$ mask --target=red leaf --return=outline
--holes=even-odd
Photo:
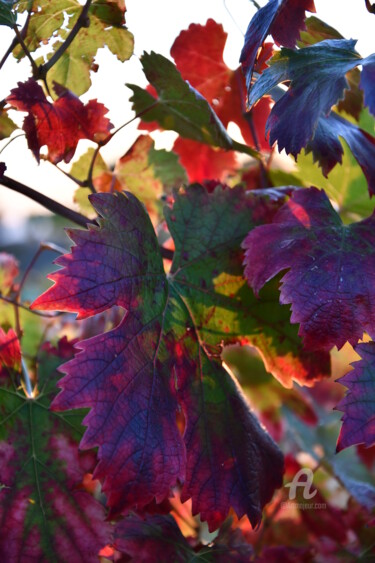
[[[241,68],[233,71],[223,62],[223,52],[227,37],[221,24],[218,24],[210,18],[204,26],[197,24],[191,24],[188,30],[182,31],[175,41],[171,49],[171,53],[182,76],[206,98],[226,128],[230,121],[236,123],[239,127],[246,143],[254,147],[256,143],[251,132],[250,118],[245,109],[246,86]],[[254,128],[260,148],[269,150],[269,145],[265,138],[265,124],[269,114],[270,101],[266,99],[257,105],[251,113]]]
[[[4,366],[9,369],[19,371],[21,364],[21,353],[20,344],[17,336],[13,329],[8,329],[10,330],[6,334],[0,326],[0,375],[1,373],[1,367]]]
[[[53,104],[47,100],[42,89],[36,81],[30,78],[26,83],[19,82],[18,87],[13,89],[7,99],[8,103],[19,110],[27,112],[23,127],[27,137],[28,145],[39,163],[40,157],[40,148],[46,144],[48,148],[48,159],[54,163],[62,161],[68,162],[73,158],[79,139],[88,139],[96,142],[103,141],[108,137],[112,125],[108,118],[104,117],[108,110],[95,100],[91,100],[85,105],[74,94],[55,83],[55,90],[59,97]]]
[[[337,380],[348,388],[348,391],[344,398],[338,403],[336,409],[344,412],[342,419],[343,423],[337,443],[337,452],[352,445],[362,443],[369,447],[375,443],[375,342],[357,344],[355,351],[363,358],[352,365],[356,368]]]
[[[173,151],[179,155],[180,162],[186,170],[190,182],[201,182],[208,178],[223,181],[229,172],[233,172],[236,166],[236,159],[234,151],[225,151],[221,149],[216,150],[208,145],[204,145],[198,142],[178,137],[173,146]]]
[[[289,269],[282,279],[280,302],[284,304],[292,304],[291,322],[300,323],[299,334],[304,337],[305,345],[310,349],[328,350],[334,346],[341,347],[348,341],[354,346],[366,331],[374,335],[375,317],[375,301],[372,281],[375,275],[375,236],[374,232],[375,214],[363,221],[345,226],[332,207],[325,193],[314,188],[294,192],[290,200],[277,213],[272,224],[258,227],[251,231],[243,244],[246,251],[245,274],[251,287],[257,292],[269,280],[281,271]]]

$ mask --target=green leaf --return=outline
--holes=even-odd
[[[0,0],[0,25],[4,25],[12,28],[16,24],[17,18],[17,14],[13,11],[14,0]]]
[[[144,72],[151,85],[155,88],[158,98],[136,85],[126,84],[134,92],[132,97],[133,109],[137,115],[142,114],[142,121],[149,122],[156,121],[162,129],[175,131],[183,137],[221,148],[239,150],[255,156],[257,152],[232,140],[221,122],[205,98],[187,82],[182,79],[181,75],[173,63],[161,55],[151,52],[150,54],[144,53],[141,59]]]
[[[49,87],[55,81],[64,86],[79,96],[88,90],[91,84],[90,73],[98,49],[107,46],[116,57],[122,62],[130,58],[133,52],[134,39],[132,35],[124,25],[124,12],[117,2],[98,0],[90,5],[89,16],[90,26],[81,28],[73,42],[48,72],[47,76]],[[53,44],[53,49],[46,56],[46,60],[50,59],[65,40],[76,22],[82,10],[82,5],[76,0],[57,0],[53,2],[46,0],[40,0],[35,6],[29,22],[28,34],[25,39],[26,45],[30,51],[34,51],[53,36],[56,39]],[[23,52],[17,47],[14,52],[20,58],[24,56]],[[37,64],[43,63],[45,59],[38,59]],[[66,18],[69,18],[67,24],[63,25]]]
[[[185,171],[179,163],[177,155],[171,151],[154,149],[154,141],[148,135],[141,135],[123,157],[118,160],[113,171],[106,164],[99,153],[96,158],[92,176],[94,186],[97,192],[109,192],[127,190],[137,196],[146,206],[149,212],[154,215],[161,212],[160,199],[163,193],[170,192],[173,187],[178,187],[187,180]],[[71,167],[71,175],[82,181],[87,179],[89,169],[94,153],[94,149],[90,149]],[[88,188],[78,188],[75,194],[75,199],[83,212],[94,211],[88,199],[91,192]]]
[[[0,140],[2,140],[9,137],[13,131],[14,131],[19,128],[18,127],[8,116],[7,112],[3,109],[0,114]]]
[[[375,207],[375,201],[369,198],[368,193],[367,181],[360,167],[347,146],[343,143],[344,154],[343,155],[342,164],[337,165],[329,174],[327,178],[324,177],[318,164],[313,162],[313,157],[311,153],[306,155],[303,151],[298,157],[297,164],[297,169],[293,171],[292,176],[289,180],[306,187],[315,186],[324,189],[330,198],[338,205],[340,214],[346,222],[349,222],[367,217],[372,213]],[[277,185],[281,182],[285,186],[286,177],[278,171],[270,170],[271,181]]]
[[[251,231],[257,222],[262,223],[270,221],[279,204],[283,201],[282,191],[272,207],[272,198],[267,204],[267,191],[257,190],[247,197],[236,188],[222,191],[217,188],[213,197],[215,204],[210,204],[210,198],[200,185],[194,185],[187,191],[185,197],[178,198],[172,210],[166,210],[166,219],[176,247],[172,270],[170,276],[200,329],[201,338],[213,352],[219,352],[218,341],[228,343],[244,339],[258,349],[269,371],[286,387],[291,387],[293,379],[305,385],[309,385],[329,373],[329,360],[326,354],[312,354],[305,351],[297,334],[297,327],[290,324],[290,307],[278,305],[277,283],[267,284],[257,300],[244,278],[240,245],[246,235],[246,230]],[[210,239],[207,233],[212,233]]]
[[[327,39],[343,39],[343,37],[337,30],[321,20],[314,16],[306,18],[305,22],[306,30],[302,30],[300,33],[300,38],[297,42],[298,47],[304,47],[313,45]]]

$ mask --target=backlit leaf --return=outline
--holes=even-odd
[[[375,343],[371,342],[358,344],[355,348],[356,352],[360,355],[361,359],[353,364],[354,370],[350,371],[338,380],[341,384],[345,385],[348,389],[346,396],[339,402],[336,409],[345,412],[342,419],[343,423],[337,443],[337,452],[352,445],[362,443],[369,447],[375,443],[375,399],[374,395],[375,383]]]
[[[109,540],[109,526],[104,520],[104,508],[81,487],[84,474],[91,470],[93,459],[86,454],[78,453],[77,440],[82,435],[79,413],[56,414],[49,410],[50,401],[56,393],[56,383],[58,376],[55,369],[62,359],[44,355],[40,360],[38,371],[38,391],[35,397],[27,397],[21,388],[16,388],[11,375],[1,378],[0,395],[0,411],[2,422],[0,429],[0,516],[2,524],[0,531],[0,556],[3,561],[50,561],[82,563],[82,553],[86,562],[95,562],[99,551]],[[0,362],[5,357],[0,353]]]
[[[85,105],[73,94],[56,84],[55,91],[59,96],[58,100],[52,103],[47,100],[41,87],[36,81],[31,78],[25,83],[18,82],[18,87],[13,89],[7,99],[8,103],[19,110],[27,112],[23,126],[29,146],[38,162],[40,158],[40,148],[46,144],[48,148],[48,159],[55,163],[62,161],[69,162],[74,155],[79,139],[87,139],[98,142],[106,139],[112,126],[109,119],[105,117],[107,110],[104,105],[99,103],[95,100],[91,100]]]
[[[246,251],[245,274],[252,288],[257,292],[270,279],[283,270],[289,270],[281,280],[280,303],[292,304],[291,322],[300,324],[299,333],[309,349],[329,349],[336,345],[340,349],[348,340],[352,345],[357,343],[366,330],[370,335],[374,333],[375,311],[375,300],[373,294],[373,279],[375,275],[375,254],[374,215],[360,222],[345,226],[330,203],[325,193],[314,188],[295,191],[289,202],[282,207],[271,224],[258,227],[250,232],[243,245]]]
[[[359,64],[363,65],[362,76],[360,86],[365,92],[365,103],[372,112],[372,103],[373,89],[371,85],[372,69],[374,65],[372,57],[362,59],[355,49],[356,40],[326,40],[312,46],[297,50],[283,49],[274,55],[270,62],[270,66],[262,74],[249,92],[249,105],[253,106],[263,95],[267,94],[280,83],[290,81],[289,89],[276,102],[267,121],[266,129],[270,136],[270,143],[278,142],[279,150],[285,148],[286,152],[296,156],[314,135],[319,119],[328,115],[333,105],[343,97],[344,91],[348,86],[345,74]]]
[[[250,90],[254,65],[255,65],[260,48],[268,35],[271,34],[277,45],[282,45],[290,48],[294,48],[299,37],[300,31],[304,29],[305,11],[315,12],[314,0],[269,0],[267,4],[256,12],[250,23],[246,32],[244,46],[242,50],[240,59],[246,79],[248,90]]]
[[[147,122],[157,121],[164,129],[177,131],[181,136],[227,149],[232,149],[232,141],[221,123],[204,98],[183,79],[173,63],[161,55],[152,52],[151,54],[144,53],[141,60],[146,77],[157,92],[158,98],[156,99],[147,91],[135,85],[128,84],[129,88],[133,90],[132,102],[134,111],[138,114],[143,112],[142,119]]]
[[[189,182],[202,182],[207,179],[217,179],[224,182],[229,172],[233,173],[236,168],[236,157],[234,151],[225,151],[221,149],[215,149],[209,146],[191,140],[178,137],[174,144],[173,148],[174,152],[178,154],[181,162],[188,174]]]
[[[375,137],[333,112],[326,118],[320,118],[317,124],[314,136],[308,143],[306,147],[307,152],[312,151],[315,161],[318,161],[324,175],[327,176],[334,166],[342,161],[343,149],[338,137],[342,137],[346,142],[362,170],[367,180],[370,196],[375,195],[375,170],[373,165],[375,157]]]
[[[222,26],[210,18],[205,25],[191,24],[188,29],[181,32],[172,46],[171,53],[182,76],[186,80],[204,96],[210,104],[225,127],[231,122],[236,123],[240,129],[245,142],[254,148],[258,142],[261,149],[269,150],[269,145],[265,138],[265,123],[270,111],[269,102],[265,100],[254,108],[250,116],[246,111],[245,105],[246,89],[244,77],[240,68],[234,71],[227,66],[222,58],[227,38]],[[250,119],[252,119],[257,143],[254,139]]]
[[[71,231],[70,235],[76,244],[71,255],[59,258],[57,262],[64,268],[51,276],[56,284],[33,303],[33,308],[75,310],[81,318],[95,314],[117,304],[128,311],[120,325],[112,331],[80,343],[81,352],[62,369],[67,374],[61,383],[63,390],[54,403],[54,409],[90,407],[91,411],[85,421],[88,428],[81,444],[85,448],[99,446],[99,463],[93,476],[102,480],[113,513],[135,506],[142,507],[155,498],[159,502],[165,498],[178,478],[183,483],[182,500],[192,497],[194,514],[199,512],[211,530],[220,526],[231,505],[239,516],[247,514],[254,526],[260,519],[261,509],[280,482],[283,458],[268,435],[264,433],[251,413],[235,381],[222,366],[219,357],[222,342],[238,339],[251,311],[246,312],[240,299],[241,290],[251,297],[241,274],[241,256],[239,245],[243,235],[243,219],[248,225],[271,213],[272,205],[258,194],[248,198],[243,190],[218,188],[210,195],[199,185],[178,194],[174,207],[166,212],[166,219],[176,247],[175,256],[169,276],[165,276],[160,253],[151,224],[141,205],[131,194],[123,195],[97,194],[90,199],[102,218],[100,226],[84,231]],[[182,439],[175,420],[178,403],[183,410],[186,426]],[[252,327],[259,326],[259,319],[252,319]]]
[[[62,55],[48,72],[47,77],[50,87],[56,81],[79,96],[88,90],[91,84],[90,73],[98,49],[107,46],[117,57],[122,62],[129,59],[133,52],[134,38],[124,25],[125,8],[114,0],[93,0],[88,13],[89,23],[88,27],[81,27],[75,40]],[[40,0],[35,3],[29,23],[25,42],[29,51],[34,51],[42,44],[46,42],[53,34],[56,39],[53,44],[53,50],[46,54],[46,59],[50,58],[62,44],[75,24],[82,10],[82,4],[76,0],[57,0],[52,3],[48,0]],[[19,57],[24,56],[23,51],[18,48],[16,52]],[[43,56],[37,63],[41,64],[46,61]]]
[[[174,187],[178,187],[187,180],[185,171],[178,160],[178,156],[175,152],[155,149],[153,140],[149,136],[141,135],[121,158],[117,160],[113,170],[109,168],[99,153],[95,160],[92,177],[93,185],[97,192],[112,192],[127,190],[134,194],[144,203],[150,214],[156,217],[161,209],[160,199],[163,193],[169,193]],[[81,181],[86,180],[94,153],[94,149],[89,149],[77,162],[72,165],[71,174]],[[91,192],[88,188],[78,188],[75,195],[75,199],[83,211],[93,210],[88,198]]]
[[[2,109],[0,113],[0,140],[4,139],[9,137],[13,131],[17,129],[18,127],[8,116],[8,115],[6,111]]]

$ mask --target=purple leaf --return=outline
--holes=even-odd
[[[369,191],[371,196],[375,194],[375,138],[365,131],[335,113],[331,113],[327,118],[320,117],[314,136],[309,142],[306,147],[306,152],[312,151],[314,158],[322,168],[323,174],[327,177],[328,174],[337,163],[341,163],[342,159],[343,150],[338,138],[340,136],[346,141],[363,171],[368,183]]]
[[[314,0],[270,0],[265,6],[256,12],[250,23],[246,32],[244,46],[242,50],[240,58],[246,78],[247,86],[250,90],[253,69],[259,50],[267,36],[271,33],[277,45],[282,45],[290,48],[294,48],[299,37],[300,31],[305,28],[304,22],[305,18],[305,11],[315,12]]]
[[[375,443],[375,342],[357,344],[355,349],[362,359],[353,363],[354,370],[349,372],[338,380],[341,384],[345,385],[348,389],[346,396],[340,401],[336,408],[344,413],[342,419],[343,423],[337,443],[337,452],[352,445],[363,443],[368,447]]]
[[[251,231],[243,244],[246,251],[245,264],[245,276],[256,293],[269,280],[282,271],[288,269],[281,281],[280,303],[292,305],[291,322],[300,323],[299,333],[303,338],[307,349],[328,350],[334,346],[341,347],[348,341],[354,346],[366,331],[371,335],[375,335],[375,297],[374,293],[375,271],[375,215],[358,223],[344,225],[330,203],[325,193],[314,188],[294,192],[289,201],[277,213],[272,224],[260,226]]]

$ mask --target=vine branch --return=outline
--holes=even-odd
[[[4,175],[4,176],[0,178],[0,184],[35,201],[50,211],[67,219],[81,226],[86,228],[88,223],[91,224],[96,224],[96,222],[77,212],[68,208],[52,199],[21,183]]]
[[[21,46],[26,56],[29,60],[31,64],[33,71],[33,75],[37,75],[39,71],[39,67],[36,64],[28,49],[18,28],[16,24],[14,24],[13,29],[16,35],[16,37],[18,42]]]
[[[9,56],[17,45],[19,44],[19,43],[17,32],[16,35],[12,41],[6,52],[0,62],[0,69],[2,68]],[[29,5],[28,13],[27,18],[23,27],[19,34],[22,39],[26,36],[30,19],[31,15],[32,2],[30,2]]]
[[[0,185],[2,185],[33,200],[55,214],[62,216],[82,227],[87,228],[88,224],[97,225],[97,222],[65,206],[27,186],[19,182],[4,175],[4,176],[0,178]],[[172,250],[160,246],[160,251],[163,258],[171,260],[173,259],[174,253]]]

